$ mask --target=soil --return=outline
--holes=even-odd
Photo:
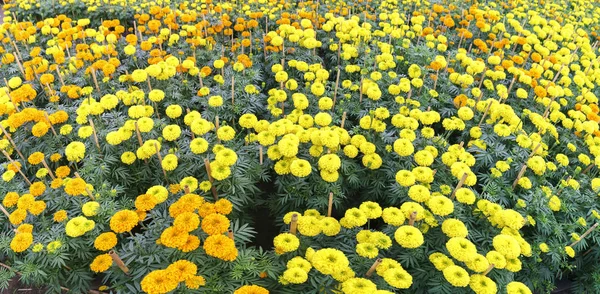
[[[19,278],[18,276],[17,276],[13,278],[9,284],[8,290],[4,290],[0,291],[0,293],[5,294],[42,294],[46,293],[45,289],[26,286],[20,283]]]

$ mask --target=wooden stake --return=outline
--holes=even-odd
[[[231,97],[232,107],[235,103],[234,102],[234,88],[235,76],[232,76],[231,83]]]
[[[455,195],[458,189],[460,189],[465,182],[468,176],[468,174],[464,172],[459,182],[453,191],[451,195],[451,199],[454,200],[454,199],[456,195]]]
[[[492,263],[493,264],[490,264],[486,270],[482,275],[485,276],[496,266]]]
[[[45,160],[44,158],[42,161],[43,166],[47,169],[49,174],[53,181],[55,178],[55,177],[52,171],[49,167],[46,161]]]
[[[209,180],[211,184],[215,181],[214,180],[212,176],[212,172],[210,166],[209,160],[206,157],[204,160],[205,166]],[[211,185],[211,189],[213,196],[213,197],[216,202],[218,199],[218,195],[215,187],[213,186],[215,185]]]
[[[414,222],[415,222],[417,216],[417,212],[415,211],[413,211],[410,216],[409,220],[409,224],[410,226],[414,226]]]
[[[129,271],[128,267],[127,267],[117,253],[113,250],[112,250],[110,251],[109,252],[110,257],[111,256],[113,260],[122,271],[127,275],[128,275]]]
[[[527,165],[525,164],[524,163],[519,172],[517,177],[513,183],[512,188],[514,189],[518,183],[518,182],[525,172],[527,168]]]
[[[160,163],[163,174],[166,180],[168,181],[168,177],[167,176],[166,171],[163,166],[162,163],[163,160],[161,155],[160,152],[158,145],[155,141],[154,143],[154,145],[156,152],[156,153],[159,159],[159,163]]]
[[[139,132],[139,128],[137,122],[138,121],[134,122],[136,133],[138,141],[138,142],[141,148],[143,145],[143,143],[140,131]]]
[[[489,102],[486,108],[478,125],[478,127],[481,127],[481,125],[483,122],[490,108],[494,101],[493,100]]]
[[[597,226],[598,228],[599,223],[595,223],[594,225],[584,232],[584,234],[580,236],[579,240],[576,241],[570,244],[569,246],[572,247],[577,244],[593,231]]]
[[[10,216],[10,215],[3,205],[1,203],[0,205],[0,209],[6,216],[8,219]]]
[[[372,265],[365,275],[367,277],[371,277],[372,275],[375,271],[378,266],[382,263],[382,259],[381,258],[377,258],[375,262]]]
[[[192,139],[193,141],[195,138],[195,134],[191,131],[190,131]],[[188,108],[186,108],[186,114],[189,114],[190,113],[190,109]]]
[[[329,193],[328,206],[328,212],[327,216],[330,217],[331,217],[332,211],[333,193],[334,192],[331,192]]]
[[[14,101],[14,100],[10,94],[9,87],[7,83],[6,79],[4,79],[6,87],[5,90],[6,95],[8,96],[16,111],[20,111],[17,105]]]
[[[363,89],[363,78],[361,75],[361,78],[359,88],[359,102],[362,102],[363,91],[362,87]]]
[[[259,162],[261,166],[263,163],[263,147],[261,144],[259,147]]]
[[[583,170],[582,174],[585,174],[591,170],[591,169],[594,165],[595,164],[592,164],[588,165],[584,171]]]
[[[6,136],[13,147],[13,148],[21,158],[24,162],[28,162],[27,161],[23,155],[17,147],[9,133],[6,130],[2,125],[1,123],[0,126],[0,127],[5,136]]]
[[[85,190],[88,195],[92,201],[95,201],[95,199],[92,194],[90,190],[87,188],[87,184]],[[75,171],[74,175],[78,178],[82,179],[82,178],[77,171],[76,173]]]
[[[292,215],[292,218],[290,224],[290,233],[294,235],[296,235],[297,228],[298,214],[297,215],[296,213]]]
[[[92,128],[93,132],[93,136],[94,138],[95,144],[99,151],[101,151],[98,138],[97,133],[95,129],[95,126],[91,118],[88,119],[89,123]],[[137,123],[136,126],[137,128]]]
[[[347,113],[348,112],[344,111],[342,116],[341,125],[340,125],[343,130],[344,128],[345,122],[347,114]]]
[[[15,167],[19,167],[13,162],[15,162],[6,151],[2,150],[2,153],[6,156],[10,163],[11,165],[12,163]],[[31,186],[33,184],[30,181],[22,171],[21,168],[18,168],[18,171],[28,184]]]
[[[93,68],[91,68],[91,71],[93,79],[96,89],[100,95],[100,90],[97,79],[95,69]]]
[[[333,103],[332,109],[334,107],[335,107],[337,96],[338,88],[339,88],[340,70],[338,66],[337,71],[336,82],[334,90]]]

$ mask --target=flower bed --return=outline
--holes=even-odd
[[[524,293],[552,291],[555,279],[573,278],[575,293],[600,292],[598,213],[600,141],[597,89],[600,73],[598,46],[599,5],[588,1],[564,3],[489,3],[470,6],[458,0],[442,4],[410,1],[307,2],[115,1],[99,5],[93,1],[15,1],[5,4],[0,99],[2,164],[0,257],[3,261],[0,282],[18,276],[23,284],[48,287],[50,292],[181,293]]]

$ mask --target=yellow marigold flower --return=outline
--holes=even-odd
[[[229,219],[222,215],[214,213],[216,214],[211,214],[207,216],[202,220],[201,227],[204,232],[210,235],[216,235],[225,233],[229,229],[230,223]]]
[[[53,220],[56,222],[61,222],[67,219],[67,212],[64,210],[60,210],[56,212],[55,212],[53,216]]]
[[[103,272],[107,270],[112,266],[113,262],[113,261],[112,257],[108,254],[103,254],[98,256],[94,259],[90,265],[90,269],[96,273]]]
[[[119,233],[128,232],[132,229],[138,224],[139,220],[138,216],[136,212],[131,210],[122,210],[117,212],[111,217],[110,222],[110,227],[115,233]]]
[[[161,244],[168,247],[173,248],[177,248],[185,245],[188,240],[189,235],[187,231],[181,230],[174,227],[167,227],[162,233],[160,237]]]
[[[99,250],[102,251],[107,251],[113,248],[117,243],[117,235],[112,232],[106,232],[101,234],[95,239],[94,243],[94,247]]]
[[[96,215],[100,206],[99,202],[91,201],[90,202],[86,202],[82,207],[82,211],[84,215],[89,217],[94,216]]]
[[[167,267],[166,270],[172,278],[176,279],[178,282],[182,282],[186,280],[195,276],[197,272],[197,266],[193,263],[189,261],[185,260],[178,260]]]
[[[17,233],[13,239],[11,240],[10,247],[14,252],[18,253],[22,252],[26,250],[30,247],[33,242],[33,235],[30,233]]]
[[[184,212],[175,217],[174,221],[173,226],[179,230],[190,232],[196,229],[197,229],[200,224],[200,219],[198,215],[192,212]]]
[[[511,282],[506,286],[507,294],[531,294],[532,292],[526,285],[520,282],[514,281],[512,282]]]
[[[360,210],[365,213],[365,216],[369,219],[375,219],[381,217],[382,213],[382,210],[378,203],[370,201],[364,201],[359,207]]]
[[[12,207],[17,204],[17,203],[19,199],[19,195],[15,192],[7,192],[5,196],[2,203],[5,207]]]
[[[147,275],[143,278],[140,284],[143,291],[149,294],[164,294],[173,291],[179,284],[178,280],[170,276],[168,270],[154,270]]]
[[[210,235],[205,241],[203,247],[207,255],[218,258],[225,261],[232,261],[236,259],[238,254],[238,250],[235,247],[234,241],[227,237],[223,235]]]
[[[200,243],[200,239],[197,236],[193,235],[188,235],[187,239],[185,243],[178,247],[178,249],[185,253],[190,252],[195,250],[199,247]]]
[[[470,277],[467,271],[460,267],[455,265],[451,265],[451,266],[446,267],[443,271],[444,276],[449,283],[456,287],[464,287],[468,286],[470,281]]]
[[[363,278],[351,278],[342,283],[342,293],[375,293],[377,290],[377,285],[370,280]]]
[[[385,223],[391,225],[395,226],[399,226],[403,224],[405,220],[405,217],[401,210],[395,207],[390,207],[383,209],[382,216],[382,217]]]
[[[36,165],[40,163],[44,160],[44,154],[41,152],[33,152],[28,158],[28,162],[33,165]]]
[[[66,154],[68,160],[71,161],[79,162],[80,161],[84,158],[86,149],[84,144],[80,142],[76,141],[72,142],[68,145],[67,146],[65,150],[65,156]]]
[[[185,280],[185,284],[188,289],[199,289],[199,287],[204,286],[206,283],[206,281],[204,277],[200,276],[193,276],[195,277],[191,277]]]
[[[386,282],[393,287],[400,289],[409,289],[412,284],[413,279],[411,275],[407,271],[400,267],[395,268],[391,268],[387,270],[383,273],[383,277]]]
[[[459,237],[453,237],[446,243],[446,247],[451,256],[459,261],[465,262],[469,262],[473,260],[477,254],[477,250],[474,244],[470,241],[465,238]]]
[[[476,275],[471,275],[469,285],[472,290],[477,294],[496,293],[497,291],[497,287],[495,282],[491,279],[483,275],[482,275],[474,274]]]
[[[399,227],[396,231],[394,235],[396,242],[405,248],[416,248],[422,245],[424,241],[423,235],[417,228],[407,225]]]
[[[573,248],[570,246],[566,246],[564,249],[567,255],[572,258],[575,256],[575,252]]]
[[[379,254],[379,250],[378,249],[374,244],[368,243],[360,243],[356,245],[356,253],[360,256],[368,258],[375,258]]]
[[[65,192],[70,195],[73,196],[77,196],[81,195],[85,192],[86,186],[86,184],[84,180],[80,178],[75,178],[70,180],[69,180],[65,186]]]
[[[437,252],[432,254],[431,254],[428,259],[434,265],[437,270],[441,271],[448,267],[448,266],[455,265],[453,261],[447,256],[441,253]]]
[[[512,236],[502,234],[493,237],[493,243],[494,249],[504,255],[508,259],[513,259],[518,257],[521,253],[521,249],[519,244],[517,240]]]
[[[269,294],[269,291],[266,289],[262,287],[254,285],[245,285],[235,290],[233,294]]]
[[[455,237],[459,237],[466,238],[468,234],[468,230],[463,222],[457,219],[453,219],[451,218],[443,221],[442,226],[442,232],[446,235],[451,238]]]
[[[214,203],[214,207],[217,213],[221,214],[222,215],[227,215],[230,213],[231,213],[233,207],[232,203],[229,200],[222,198],[220,199]],[[209,183],[210,185],[210,182],[206,182]]]
[[[327,275],[332,274],[336,272],[340,269],[345,268],[349,266],[349,262],[346,256],[339,250],[332,248],[326,248],[315,251],[310,260],[314,268],[320,272]]]
[[[273,240],[275,248],[279,250],[281,252],[289,252],[297,250],[300,244],[299,240],[295,235],[288,233],[282,233],[277,236]]]

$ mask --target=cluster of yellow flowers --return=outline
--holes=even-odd
[[[526,208],[539,186],[544,213],[572,211],[564,193],[598,193],[600,178],[593,167],[600,167],[600,111],[596,88],[600,80],[600,59],[597,55],[600,11],[596,2],[579,0],[548,5],[530,1],[465,5],[454,0],[446,5],[390,0],[349,2],[337,1],[286,3],[279,1],[157,1],[60,1],[60,10],[84,4],[89,12],[124,11],[135,19],[76,19],[63,14],[32,21],[13,19],[46,4],[36,0],[15,0],[5,6],[0,57],[4,87],[0,87],[0,148],[7,161],[1,168],[6,186],[2,210],[16,230],[9,247],[16,253],[43,251],[44,232],[34,230],[46,215],[62,228],[69,242],[94,240],[92,249],[102,252],[88,265],[94,273],[106,272],[112,266],[119,235],[147,229],[144,223],[155,210],[167,211],[173,222],[161,227],[155,243],[187,254],[198,249],[203,240],[204,253],[221,261],[234,262],[240,254],[233,239],[227,235],[236,194],[235,183],[242,170],[276,174],[284,185],[299,183],[342,192],[354,174],[369,178],[386,176],[358,207],[346,208],[339,219],[302,206],[282,218],[294,228],[273,238],[275,253],[284,257],[305,249],[300,244],[350,233],[356,241],[351,253],[329,246],[290,258],[278,281],[284,286],[305,285],[313,269],[340,282],[336,289],[345,293],[388,293],[367,278],[357,278],[347,256],[351,254],[378,265],[373,270],[395,289],[409,289],[413,283],[411,274],[392,258],[376,259],[395,247],[405,250],[424,248],[432,231],[446,237],[445,248],[436,248],[428,259],[453,287],[470,287],[475,293],[496,293],[496,282],[485,275],[493,269],[520,272],[522,258],[560,247],[564,256],[575,257],[575,247],[542,243],[520,231],[526,224],[535,227],[539,212]],[[181,259],[162,270],[153,271],[140,282],[147,293],[168,293],[183,283],[190,290],[205,284],[193,262]],[[471,223],[457,216],[467,211],[494,230],[485,246],[468,240]],[[129,173],[138,169],[151,186],[122,189],[119,185]],[[585,211],[566,220],[583,229],[600,218],[597,210]],[[515,281],[505,285],[509,293],[530,292],[524,284]],[[243,286],[234,293],[269,293],[259,286]],[[483,193],[508,184],[507,197]],[[51,254],[61,248],[61,241],[50,241],[46,248]],[[393,231],[371,229],[371,224],[382,222]],[[226,198],[218,199],[217,188],[228,189]],[[586,235],[568,234],[576,243]],[[116,197],[130,198],[128,203],[107,198]],[[211,190],[215,203],[203,198]],[[283,205],[273,211],[291,210]]]

